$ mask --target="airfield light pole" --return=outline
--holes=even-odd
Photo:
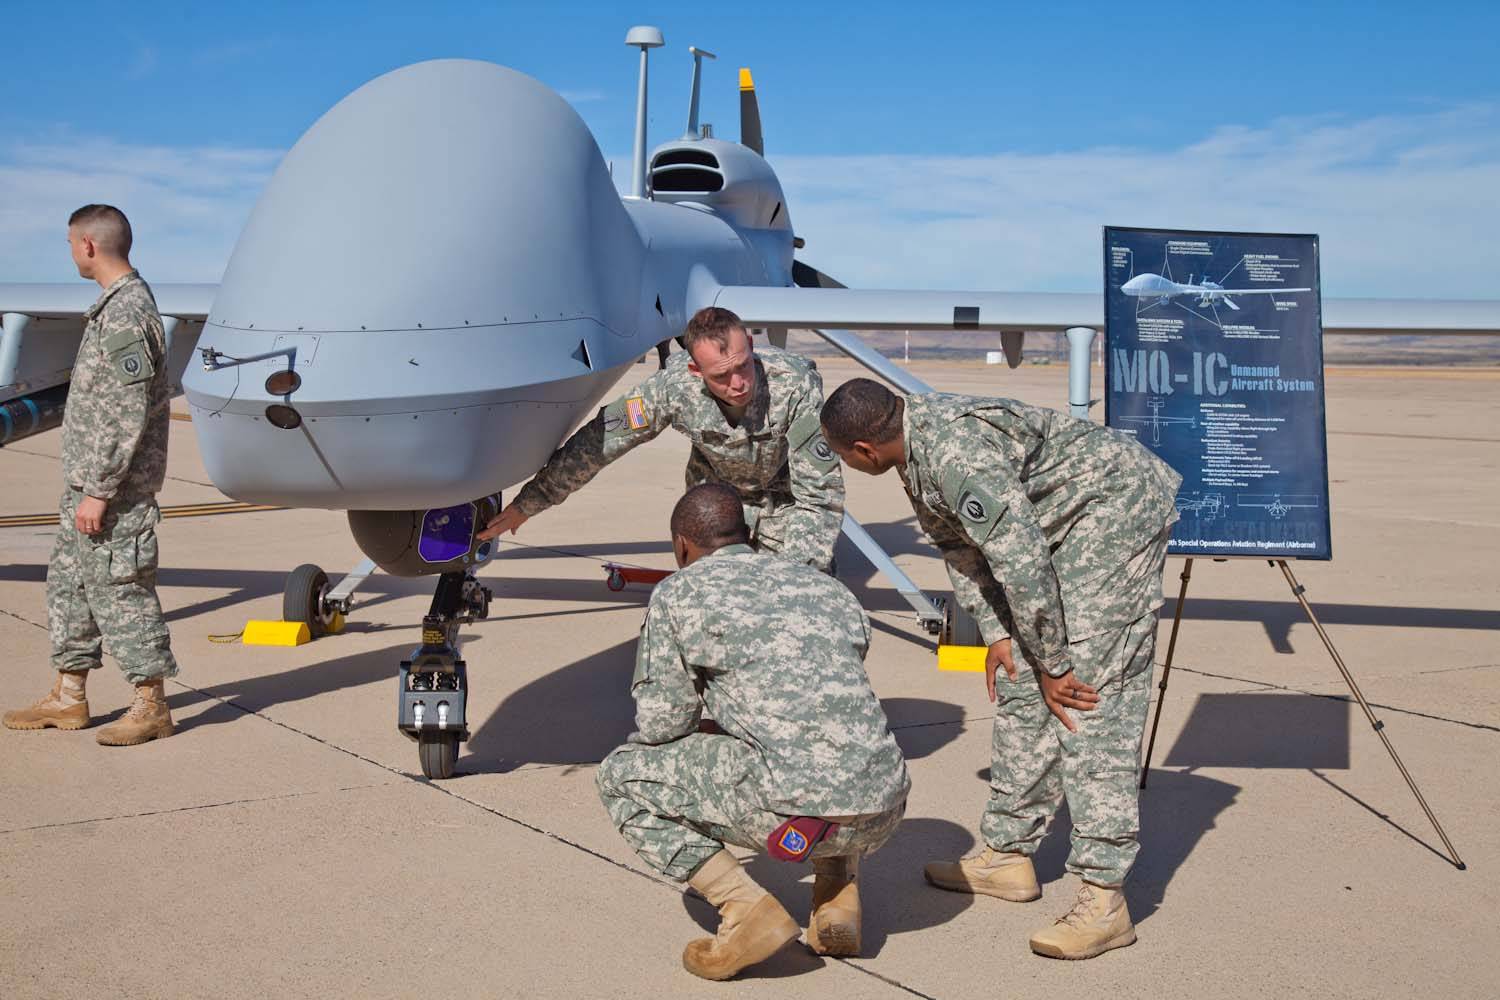
[[[628,31],[625,43],[629,46],[639,47],[641,51],[638,88],[638,95],[633,157],[632,197],[643,200],[647,195],[646,172],[646,147],[648,80],[648,49],[663,46],[664,40],[660,29],[652,26],[635,26]]]

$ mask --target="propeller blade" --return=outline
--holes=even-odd
[[[1220,300],[1231,309],[1236,311],[1240,310],[1240,307],[1236,305],[1232,299],[1226,296],[1225,296]]]
[[[742,67],[739,71],[741,134],[740,143],[758,154],[764,155],[764,148],[760,115],[753,81],[750,70]]]

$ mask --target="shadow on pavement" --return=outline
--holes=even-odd
[[[625,740],[634,727],[634,702],[629,693],[636,651],[636,639],[630,639],[546,674],[510,694],[472,733],[463,762],[465,770],[504,773],[527,764],[595,764]]]
[[[1242,693],[1207,693],[1198,696],[1178,738],[1162,763],[1166,766],[1258,768],[1348,769],[1350,765],[1350,703],[1338,699],[1292,694]],[[1148,786],[1157,777],[1153,771]]]

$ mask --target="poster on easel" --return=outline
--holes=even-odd
[[[1169,553],[1182,556],[1320,560],[1331,559],[1318,238],[1314,236],[1105,227],[1104,233],[1105,309],[1105,418],[1108,426],[1133,435],[1183,476]]]

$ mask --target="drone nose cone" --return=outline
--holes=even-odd
[[[381,76],[352,93],[317,121],[286,156],[257,205],[231,257],[209,323],[233,329],[322,331],[438,328],[586,314],[612,327],[636,301],[617,287],[622,263],[608,256],[633,232],[591,133],[569,104],[546,86],[519,72],[479,61],[443,60],[412,65]]]

